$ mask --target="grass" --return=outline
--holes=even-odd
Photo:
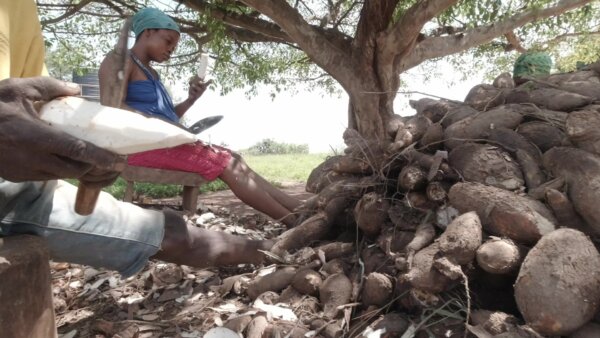
[[[280,186],[284,183],[295,182],[306,182],[311,171],[319,164],[324,161],[328,154],[284,154],[280,155],[244,155],[244,159],[251,168],[270,182],[276,186]],[[167,198],[180,195],[183,187],[175,185],[144,183],[136,183],[134,187],[135,192],[139,195],[143,195],[152,198]],[[123,197],[127,183],[120,177],[113,185],[103,189],[119,199]],[[228,189],[227,185],[219,179],[201,186],[200,191],[203,193],[224,190]],[[77,184],[77,180],[70,180],[71,183]]]

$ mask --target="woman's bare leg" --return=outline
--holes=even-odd
[[[290,196],[275,187],[247,166],[238,154],[233,154],[232,159],[219,178],[223,180],[240,200],[259,211],[263,212],[274,219],[279,220],[288,226],[294,225],[296,218],[293,212],[295,208],[301,205],[301,201]]]

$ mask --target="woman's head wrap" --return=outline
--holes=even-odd
[[[173,30],[180,33],[179,27],[172,18],[167,15],[161,11],[155,8],[144,8],[139,11],[133,16],[132,23],[132,29],[136,37],[137,38],[144,30],[149,29],[166,29]]]

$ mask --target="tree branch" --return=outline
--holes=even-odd
[[[205,13],[229,26],[246,29],[258,34],[264,35],[267,39],[291,43],[293,42],[287,34],[277,25],[272,23],[252,16],[244,15],[228,11],[214,6],[203,0],[183,0],[182,3],[192,9],[200,12]]]
[[[449,36],[429,38],[422,41],[414,48],[408,56],[399,61],[398,73],[416,66],[426,60],[444,56],[460,52],[479,45],[489,42],[495,38],[531,22],[558,15],[570,10],[584,5],[594,0],[561,0],[557,5],[547,8],[537,8],[519,13],[502,21],[491,24],[487,26],[474,28],[466,31],[462,34],[457,34]]]
[[[42,21],[39,23],[43,26],[59,22],[74,15],[78,13],[79,10],[86,6],[90,3],[94,1],[92,0],[82,0],[82,1],[75,5],[70,6],[63,14],[55,18],[50,19]],[[37,4],[40,5],[45,5],[43,4]]]
[[[379,45],[382,49],[380,52],[385,54],[389,53],[396,55],[406,54],[408,48],[412,45],[419,35],[424,25],[433,18],[446,9],[458,2],[458,0],[427,0],[418,2],[412,6],[403,14],[401,18],[388,32],[380,41]]]
[[[505,51],[516,50],[521,53],[523,53],[527,51],[521,44],[521,43],[519,39],[513,31],[510,31],[504,34],[509,44],[505,47]]]
[[[254,8],[258,11],[270,18],[286,32],[291,38],[313,61],[339,81],[341,85],[347,88],[356,84],[357,79],[349,69],[353,69],[353,62],[350,57],[349,51],[341,48],[338,44],[334,43],[327,38],[325,33],[308,24],[300,14],[284,0],[241,0],[246,4]]]

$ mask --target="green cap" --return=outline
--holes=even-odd
[[[132,22],[132,29],[136,37],[137,38],[144,30],[149,29],[166,29],[173,30],[180,33],[179,27],[172,18],[167,15],[158,9],[149,7],[142,9],[136,13],[133,17]]]

